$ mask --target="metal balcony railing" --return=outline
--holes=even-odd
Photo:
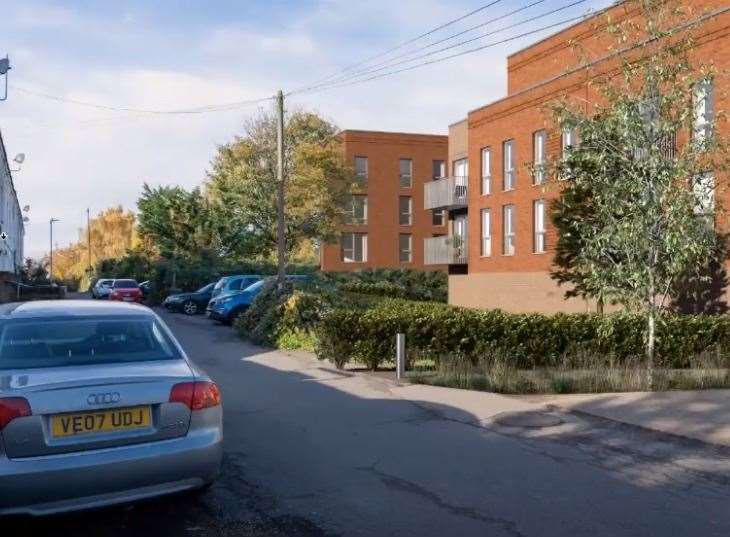
[[[424,259],[425,265],[459,265],[468,263],[468,241],[457,235],[452,236],[443,236],[424,239]]]
[[[445,208],[450,209],[462,207],[466,207],[468,200],[468,177],[453,177],[440,179],[425,183],[424,190],[425,209],[428,210]]]

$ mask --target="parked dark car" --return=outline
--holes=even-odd
[[[204,312],[209,301],[210,301],[215,283],[213,282],[191,293],[180,293],[167,296],[162,305],[170,311],[177,312],[182,312],[188,315],[193,315]]]

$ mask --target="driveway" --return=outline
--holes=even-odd
[[[339,373],[309,359],[261,349],[241,342],[229,327],[216,325],[203,318],[163,314],[189,354],[220,384],[223,393],[226,435],[224,473],[212,489],[199,497],[181,496],[142,504],[38,521],[14,520],[3,526],[3,535],[188,536],[317,535],[427,536],[696,536],[727,535],[730,530],[730,449],[647,431],[581,414],[555,413],[544,423],[507,423],[456,408],[447,402],[420,401],[418,390],[398,388],[383,379]]]

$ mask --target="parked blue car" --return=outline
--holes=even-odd
[[[211,298],[214,298],[220,295],[227,294],[238,291],[244,290],[252,284],[263,279],[265,276],[257,275],[232,275],[220,278],[214,287],[211,294]]]
[[[206,310],[207,315],[212,319],[228,324],[232,323],[238,316],[246,310],[260,293],[264,287],[266,280],[259,280],[243,290],[220,295],[211,299]],[[309,279],[309,276],[303,275],[290,275],[285,277],[289,281],[305,281]]]

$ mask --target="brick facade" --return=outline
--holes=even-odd
[[[467,275],[451,276],[449,299],[451,303],[470,307],[501,308],[511,311],[581,311],[594,306],[583,301],[563,301],[563,291],[549,277],[556,238],[555,231],[546,215],[546,249],[544,253],[534,253],[535,236],[533,206],[536,200],[546,200],[546,205],[559,194],[559,186],[553,181],[534,186],[530,168],[533,158],[535,131],[546,130],[547,160],[554,158],[562,150],[561,134],[552,121],[547,107],[551,101],[565,97],[577,103],[594,103],[600,98],[587,83],[593,76],[618,71],[619,59],[604,29],[605,12],[571,27],[511,56],[508,61],[508,97],[468,113],[469,194],[468,199],[469,227],[469,257]],[[699,62],[712,61],[720,71],[730,68],[730,11],[708,19],[695,29],[697,44],[693,54]],[[503,190],[503,147],[506,140],[514,140],[516,180],[514,190]],[[514,206],[515,214],[514,255],[504,255],[502,214],[506,205]],[[491,211],[491,256],[480,256],[482,208]],[[483,148],[491,148],[491,194],[481,195],[481,153]],[[693,19],[726,7],[721,0],[693,0]],[[594,62],[589,69],[577,68],[579,62],[570,41],[580,43]],[[635,17],[637,13],[622,4],[608,9],[613,20]],[[727,86],[715,89],[715,106],[718,111],[727,109]],[[717,196],[727,202],[727,195],[718,192]],[[717,129],[727,131],[727,125],[722,123]],[[716,82],[727,85],[727,79]]]
[[[347,224],[342,226],[342,234],[353,233],[367,234],[367,257],[363,262],[344,262],[342,242],[323,245],[320,252],[322,271],[345,271],[372,268],[446,269],[444,266],[425,267],[423,261],[423,246],[425,238],[446,233],[447,225],[433,225],[433,214],[424,209],[424,184],[433,180],[433,161],[447,162],[448,136],[347,130],[341,133],[346,162],[355,167],[355,157],[367,157],[367,179],[358,193],[367,195],[367,222],[359,225]],[[399,203],[402,198],[411,197],[412,216],[410,225],[400,225]],[[401,187],[400,174],[400,159],[410,159],[412,163],[411,186]],[[411,235],[412,254],[410,262],[401,262],[399,243],[401,235]]]

